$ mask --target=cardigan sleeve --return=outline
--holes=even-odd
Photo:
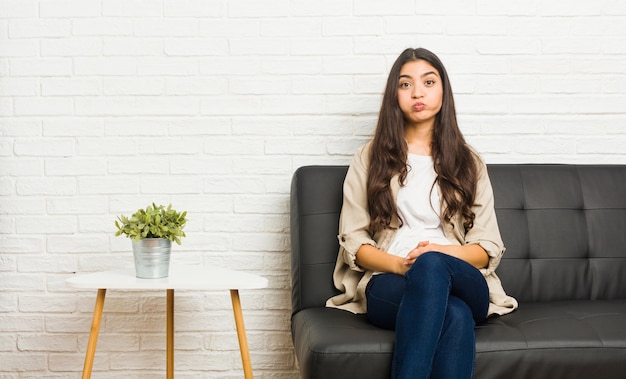
[[[377,247],[377,244],[368,230],[370,220],[369,213],[367,209],[367,196],[366,189],[368,170],[368,150],[366,143],[357,153],[353,158],[344,181],[343,190],[343,202],[339,224],[339,232],[338,236],[340,247],[339,258],[353,270],[358,271],[365,271],[356,264],[356,253],[362,245],[367,244]]]
[[[489,257],[489,262],[486,268],[486,274],[493,272],[498,266],[505,249],[499,230],[494,205],[494,198],[491,184],[485,163],[477,156],[478,172],[478,177],[475,201],[472,210],[475,214],[473,226],[466,234],[464,239],[466,244],[479,244],[487,253]]]

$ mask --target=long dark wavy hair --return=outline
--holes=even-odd
[[[407,163],[408,146],[405,137],[405,119],[398,102],[398,86],[400,71],[405,63],[417,60],[425,60],[438,71],[443,87],[442,109],[436,116],[432,134],[431,150],[435,171],[437,175],[436,181],[441,191],[442,200],[447,204],[442,213],[442,222],[450,223],[453,216],[460,214],[466,231],[472,228],[475,215],[471,208],[475,199],[477,171],[474,154],[468,146],[458,126],[452,90],[446,70],[439,58],[434,53],[422,48],[404,50],[394,63],[388,78],[370,152],[370,164],[367,182],[367,197],[370,220],[369,230],[373,233],[389,227],[393,216],[400,218],[391,190],[390,183],[394,175],[399,174],[400,185],[404,184],[408,172]]]

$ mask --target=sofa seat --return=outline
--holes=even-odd
[[[338,378],[337,373],[350,373],[350,378],[387,378],[391,370],[391,361],[395,332],[378,328],[369,323],[365,314],[356,315],[346,311],[333,308],[324,308],[320,307],[305,309],[295,315],[292,320],[292,333],[297,356],[301,357],[299,361],[303,378]],[[361,359],[353,359],[357,355]]]
[[[476,328],[477,349],[476,360],[476,377],[495,378],[502,377],[500,373],[511,373],[505,378],[569,378],[573,377],[600,378],[618,378],[621,372],[626,377],[626,326],[626,300],[576,300],[548,302],[521,303],[519,309],[508,315],[492,318]]]
[[[498,373],[507,372],[506,378],[567,378],[572,376],[594,378],[611,378],[621,371],[626,377],[626,360],[616,366],[617,358],[626,354],[626,300],[610,301],[596,301],[583,300],[545,303],[524,303],[514,312],[508,315],[491,318],[476,328],[477,347],[476,368],[477,377],[498,378]],[[308,358],[299,362],[312,376],[332,378],[336,372],[349,372],[356,378],[388,378],[395,333],[372,326],[365,316],[331,308],[309,308],[297,313],[292,320],[294,343],[298,356]],[[597,349],[602,349],[606,362],[599,366]],[[355,356],[368,357],[355,360]],[[593,359],[595,364],[590,364],[589,359]],[[604,367],[598,372],[598,366]]]

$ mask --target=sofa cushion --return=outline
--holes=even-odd
[[[504,316],[491,318],[476,327],[476,378],[534,379],[552,378],[622,378],[626,370],[626,300],[609,301],[575,301],[526,303],[513,313]],[[294,337],[294,344],[304,378],[379,378],[389,378],[394,339],[394,332],[376,328],[368,322],[365,315],[356,315],[339,309],[318,307],[301,310],[292,318],[292,333]]]
[[[316,307],[305,309],[295,314],[292,319],[292,334],[294,338],[294,345],[303,379],[366,378],[388,378],[391,372],[391,362],[395,332],[378,328],[369,323],[365,315],[357,315],[340,309]]]
[[[626,373],[626,300],[596,301],[586,300],[522,303],[519,309],[512,313],[504,316],[491,318],[476,328],[477,349],[476,364],[476,377],[481,378],[531,378],[535,379],[548,378],[622,378]]]

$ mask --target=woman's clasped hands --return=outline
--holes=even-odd
[[[414,249],[411,250],[404,260],[404,265],[407,269],[411,267],[419,256],[426,252],[434,251],[438,252],[442,252],[443,249],[443,245],[436,244],[432,244],[428,241],[420,241]]]

